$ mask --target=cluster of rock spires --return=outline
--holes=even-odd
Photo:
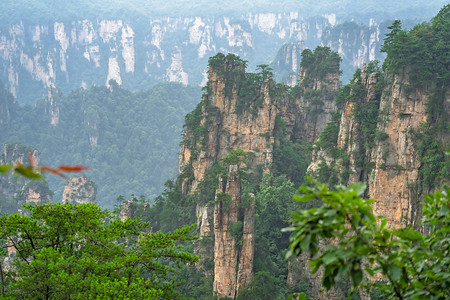
[[[184,196],[198,196],[196,215],[200,238],[213,240],[212,251],[198,245],[195,251],[214,262],[214,268],[204,274],[214,278],[213,289],[218,296],[235,299],[240,291],[248,286],[253,277],[253,268],[255,241],[255,196],[244,189],[241,180],[241,173],[270,172],[273,161],[274,145],[278,142],[275,135],[276,119],[281,117],[286,125],[286,137],[292,140],[315,144],[308,173],[314,175],[325,169],[330,173],[336,172],[336,183],[347,184],[358,181],[367,182],[366,196],[375,199],[374,208],[375,213],[386,217],[390,226],[414,225],[416,218],[420,213],[418,195],[428,192],[420,183],[420,169],[423,163],[415,145],[414,134],[420,132],[422,124],[427,122],[427,108],[433,86],[413,89],[406,69],[399,74],[384,74],[364,65],[361,71],[357,73],[348,88],[349,97],[342,103],[336,102],[339,89],[339,66],[320,76],[307,67],[300,67],[298,86],[288,91],[277,88],[269,73],[262,72],[260,85],[251,98],[244,96],[246,62],[233,55],[218,55],[210,60],[207,86],[201,103],[187,119],[179,160],[182,192]],[[0,197],[15,199],[23,203],[36,203],[51,202],[52,195],[45,181],[35,186],[14,178],[0,177]],[[90,180],[83,176],[70,179],[64,191],[63,202],[78,203],[95,202],[96,187]],[[355,107],[362,104],[373,104],[377,111],[374,136],[369,145],[363,122],[356,117]],[[4,146],[0,163],[10,163],[18,160],[23,161],[29,151],[39,161],[38,151],[14,144]],[[326,148],[317,140],[330,121],[334,123],[338,132],[334,145],[335,151]],[[319,295],[320,276],[310,277],[315,299],[340,299],[342,295],[336,289]],[[133,205],[127,202],[121,214],[123,220],[133,215]],[[289,272],[288,282],[294,286],[298,280],[293,272]],[[290,270],[295,269],[294,264],[305,265],[300,258],[290,262]],[[247,159],[229,159],[230,153],[237,155],[244,153]],[[216,178],[212,175],[218,164],[224,169]],[[450,106],[446,102],[443,106],[444,114],[448,115]],[[448,100],[450,92],[447,88],[443,98]],[[440,140],[449,141],[448,133]],[[357,94],[357,85],[361,87],[362,93]],[[211,179],[219,181],[211,183]]]
[[[200,137],[194,133],[196,129],[186,126],[180,156],[180,172],[184,172],[188,169],[192,170],[191,175],[183,179],[183,194],[197,194],[199,185],[207,176],[213,165],[224,159],[233,150],[239,149],[247,153],[251,153],[251,162],[226,165],[228,175],[221,177],[213,199],[208,203],[198,203],[196,210],[200,237],[211,237],[214,241],[214,287],[214,292],[221,297],[235,298],[241,289],[246,287],[253,277],[253,267],[255,228],[255,206],[254,195],[243,195],[240,183],[240,170],[244,168],[254,171],[259,166],[263,166],[263,172],[269,172],[273,157],[273,145],[276,140],[274,133],[276,116],[280,114],[286,122],[286,127],[293,138],[311,142],[316,139],[336,110],[335,99],[339,85],[339,68],[333,73],[327,74],[324,79],[309,77],[308,70],[302,69],[300,75],[301,80],[312,79],[311,83],[304,87],[304,95],[312,91],[320,91],[324,96],[321,113],[313,117],[311,111],[316,105],[303,96],[291,97],[287,95],[277,96],[270,91],[273,80],[266,76],[259,90],[260,104],[249,103],[240,114],[236,113],[239,105],[239,90],[244,88],[241,77],[245,71],[244,62],[231,56],[222,58],[223,63],[219,68],[209,67],[209,80],[202,104],[201,115],[198,126],[204,130],[204,136]],[[232,225],[242,221],[242,238],[237,238],[232,232]],[[199,249],[200,253],[205,255],[206,251]],[[244,197],[248,203],[243,204]],[[225,85],[232,85],[231,89]]]
[[[259,103],[247,103],[243,109],[239,108],[239,92],[243,85],[244,62],[232,56],[222,57],[220,64],[210,65],[208,86],[201,105],[201,112],[197,111],[199,119],[196,128],[186,125],[179,160],[183,181],[182,191],[186,195],[193,195],[200,192],[202,183],[207,178],[213,167],[234,150],[239,149],[251,154],[251,162],[227,164],[227,175],[219,178],[219,183],[213,199],[197,204],[196,214],[200,237],[214,240],[213,254],[204,249],[197,249],[198,253],[212,256],[214,260],[213,274],[205,274],[214,277],[214,292],[221,297],[235,298],[241,289],[246,287],[252,278],[255,237],[255,222],[254,195],[245,195],[240,185],[239,171],[244,168],[249,172],[255,172],[259,165],[264,172],[269,172],[273,157],[275,117],[280,116],[285,120],[288,137],[292,140],[301,140],[309,143],[316,142],[334,113],[338,113],[338,134],[335,147],[345,154],[337,157],[316,144],[308,173],[314,175],[323,165],[338,173],[337,183],[347,184],[358,181],[367,182],[366,196],[377,200],[374,205],[375,214],[386,216],[389,226],[400,226],[414,223],[415,217],[420,214],[418,200],[420,193],[425,192],[418,188],[421,160],[413,140],[413,133],[420,131],[421,124],[427,121],[427,105],[431,90],[426,88],[409,90],[410,83],[407,71],[400,75],[385,75],[378,71],[369,70],[365,64],[360,73],[356,74],[351,85],[362,84],[365,92],[337,106],[336,99],[339,87],[339,69],[319,77],[303,66],[300,70],[299,85],[303,91],[294,97],[270,92],[273,83],[270,77],[265,77],[259,92]],[[379,112],[376,121],[376,137],[368,147],[360,122],[355,116],[353,107],[358,103],[368,103],[373,101]],[[342,295],[337,291],[319,294],[321,276],[311,277],[315,299],[340,299]],[[242,238],[237,237],[232,231],[233,223],[242,222]],[[289,284],[296,285],[298,278],[291,272],[288,277]],[[301,258],[291,264],[300,263]],[[386,84],[380,85],[382,79]],[[448,116],[448,106],[445,112]]]

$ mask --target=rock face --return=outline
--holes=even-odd
[[[414,218],[419,212],[419,195],[430,191],[423,188],[419,171],[423,164],[418,149],[418,140],[415,136],[423,130],[423,125],[429,123],[427,109],[432,93],[433,87],[412,89],[407,70],[399,75],[386,75],[383,79],[378,72],[368,73],[364,65],[360,74],[352,83],[349,94],[350,100],[345,103],[341,111],[339,127],[339,133],[336,140],[336,148],[345,154],[338,157],[331,155],[327,149],[317,148],[314,153],[312,162],[308,169],[312,173],[318,173],[324,163],[330,168],[335,168],[340,175],[339,182],[343,184],[347,184],[358,181],[367,182],[367,197],[373,198],[377,200],[374,204],[375,213],[386,217],[390,225],[396,227],[414,224]],[[367,125],[368,121],[360,118],[357,106],[361,108],[376,109],[376,113],[368,111],[364,112],[372,118],[371,124]],[[386,84],[381,94],[377,89],[377,85],[382,78]],[[443,106],[442,114],[448,117],[449,111],[448,107]],[[440,137],[443,141],[448,140],[448,133]],[[363,92],[358,94],[358,89]]]
[[[124,202],[120,210],[119,215],[120,219],[123,221],[133,217],[136,210],[136,206],[134,202],[130,200],[125,202]]]
[[[299,80],[299,68],[301,57],[301,53],[305,48],[304,43],[301,42],[297,43],[288,43],[282,46],[278,52],[274,60],[271,64],[275,74],[277,75],[275,79],[279,82],[282,82],[288,85],[293,86],[297,85]]]
[[[8,128],[11,122],[11,116],[13,112],[14,102],[15,102],[14,98],[5,88],[1,82],[0,83],[0,126]]]
[[[356,74],[352,83],[344,88],[347,101],[343,104],[338,121],[329,124],[325,132],[337,132],[333,138],[331,134],[324,134],[316,144],[311,164],[308,168],[309,173],[330,184],[340,183],[345,185],[358,181],[367,183],[366,197],[375,199],[373,206],[375,214],[386,217],[389,227],[420,226],[416,221],[421,214],[421,194],[430,193],[432,186],[426,184],[422,169],[427,162],[420,153],[422,139],[430,138],[424,134],[442,120],[448,120],[450,110],[445,100],[449,92],[448,86],[440,93],[433,95],[433,91],[438,90],[432,83],[423,87],[415,87],[409,76],[408,67],[397,74],[388,74],[382,75],[378,72],[369,72],[365,64],[360,73]],[[450,137],[447,131],[434,138],[436,139],[429,147],[446,143]],[[430,119],[429,109],[431,105],[439,106],[439,118]],[[331,299],[332,295],[326,293],[321,295],[314,289],[316,299]],[[320,286],[320,277],[314,277],[312,286]],[[338,173],[338,178],[326,177],[323,173]],[[437,172],[431,176],[438,176]],[[439,147],[436,152],[441,151]]]
[[[318,45],[330,46],[344,57],[346,77],[350,77],[354,69],[370,59],[384,59],[377,50],[381,45],[385,26],[377,25],[375,20],[370,20],[370,24],[330,29],[344,21],[332,14],[309,19],[300,13],[295,11],[278,14],[268,13],[253,13],[232,17],[208,17],[202,16],[151,18],[137,21],[80,19],[63,22],[51,22],[43,24],[31,24],[26,21],[0,27],[0,79],[11,93],[21,102],[30,102],[45,97],[48,88],[58,87],[65,93],[81,87],[85,88],[94,85],[109,85],[109,81],[113,80],[127,88],[146,88],[162,81],[175,81],[195,85],[204,85],[207,80],[207,73],[204,67],[208,57],[222,51],[237,53],[254,64],[252,68],[261,63],[266,63],[268,57],[274,58],[280,47],[287,43],[301,44],[301,48],[314,48]],[[286,58],[291,61],[283,66],[281,73],[293,73],[298,75],[298,50],[288,47],[279,60]],[[135,82],[142,82],[137,87]]]
[[[69,179],[67,184],[64,189],[62,202],[65,203],[81,204],[86,203],[96,203],[97,188],[94,182],[83,175],[78,177],[73,177]]]
[[[339,81],[340,75],[338,71],[329,73],[322,77],[315,74],[310,74],[310,68],[306,67],[300,67],[299,85],[304,87],[303,95],[299,103],[300,117],[297,121],[297,125],[294,131],[295,137],[307,142],[314,142],[325,127],[331,116],[337,109],[335,101],[337,93],[339,89]],[[338,64],[337,70],[339,70],[339,66]]]
[[[186,117],[185,130],[179,161],[183,194],[196,197],[197,203],[196,214],[200,237],[214,239],[214,267],[213,274],[205,273],[214,276],[214,292],[221,297],[235,298],[240,290],[246,287],[253,277],[253,270],[255,222],[255,202],[253,194],[243,192],[241,174],[245,173],[256,175],[268,172],[273,160],[273,146],[277,141],[275,134],[277,116],[285,120],[288,137],[311,141],[325,125],[336,108],[332,104],[318,111],[317,118],[308,118],[311,101],[309,97],[310,91],[325,90],[332,92],[329,102],[334,103],[337,87],[336,79],[339,73],[327,74],[323,80],[312,77],[307,80],[315,83],[313,87],[305,86],[299,87],[305,93],[293,96],[285,90],[276,89],[269,72],[263,70],[257,74],[245,74],[245,62],[236,56],[231,54],[225,57],[222,53],[210,59],[209,79],[203,99],[197,108]],[[208,255],[208,251],[197,246],[197,254]],[[313,132],[308,134],[306,128],[316,128]],[[303,77],[312,76],[305,69]],[[300,127],[303,131],[295,132]]]
[[[394,226],[402,226],[414,224],[414,218],[419,212],[420,203],[419,194],[420,179],[419,172],[422,162],[413,138],[414,132],[419,132],[421,125],[427,122],[427,112],[428,100],[431,95],[431,91],[427,89],[420,90],[416,89],[411,93],[407,93],[405,87],[411,85],[407,73],[403,76],[399,75],[394,76],[387,88],[389,92],[382,95],[380,106],[380,118],[385,122],[380,122],[377,129],[386,134],[386,140],[376,142],[371,154],[371,161],[376,165],[368,179],[368,196],[377,200],[374,204],[374,212],[378,215],[386,216],[388,223]],[[426,194],[430,191],[422,191]]]

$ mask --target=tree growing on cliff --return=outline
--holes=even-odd
[[[28,216],[16,214],[0,217],[0,241],[3,246],[3,255],[0,275],[2,297],[17,299],[170,299],[184,298],[174,288],[181,282],[172,280],[171,274],[185,264],[197,261],[198,257],[179,249],[178,242],[195,238],[189,233],[192,227],[186,227],[164,234],[160,232],[146,232],[147,223],[129,219],[124,221],[112,217],[110,213],[93,204],[74,205],[70,204],[47,204],[32,206],[23,206],[30,211]],[[7,256],[6,249],[11,253]]]
[[[361,183],[353,184],[347,188],[340,186],[337,192],[331,191],[323,184],[313,181],[313,187],[300,187],[301,195],[293,197],[297,201],[321,200],[324,204],[320,207],[301,211],[294,214],[293,226],[285,230],[292,231],[291,242],[287,256],[298,256],[303,252],[309,252],[311,259],[310,266],[315,273],[321,268],[325,269],[322,284],[327,290],[336,285],[336,279],[347,274],[352,280],[353,288],[350,294],[358,288],[370,288],[375,285],[380,288],[389,299],[450,299],[450,187],[445,187],[444,191],[436,191],[434,195],[425,196],[422,221],[424,234],[412,228],[389,229],[385,218],[373,216],[371,205],[374,199],[364,200],[359,197],[365,191],[365,185]],[[374,277],[376,273],[381,274],[384,281],[376,283],[364,279]],[[319,247],[319,239],[326,239],[331,242],[326,247]]]

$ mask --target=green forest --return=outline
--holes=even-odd
[[[33,105],[21,105],[14,101],[11,95],[3,89],[0,95],[0,103],[9,110],[9,121],[1,124],[0,139],[3,143],[21,143],[25,145],[32,145],[40,152],[42,163],[49,165],[69,164],[90,166],[93,170],[89,174],[98,186],[98,201],[102,206],[112,208],[115,204],[118,195],[128,197],[132,194],[154,197],[161,193],[164,182],[176,175],[178,148],[184,116],[192,109],[200,96],[200,89],[193,87],[188,87],[175,83],[162,83],[149,90],[134,93],[123,89],[113,82],[111,89],[104,87],[93,87],[87,90],[81,89],[66,95],[54,90],[51,99],[44,99]],[[49,182],[50,186],[55,192],[55,201],[61,197],[65,181],[50,177]],[[58,124],[51,125],[51,109],[58,110]]]
[[[446,6],[430,21],[405,31],[398,20],[393,23],[381,49],[388,55],[383,63],[373,61],[355,72],[352,81],[334,93],[329,93],[327,75],[338,73],[341,57],[327,47],[303,50],[300,66],[311,78],[294,87],[275,82],[269,65],[259,65],[256,73],[245,73],[247,62],[232,54],[218,54],[209,59],[211,77],[201,96],[197,89],[176,84],[160,84],[148,91],[130,92],[111,82],[112,86],[78,90],[66,95],[54,90],[51,98],[40,101],[34,106],[19,105],[4,89],[0,89],[0,106],[10,113],[1,119],[0,141],[17,142],[35,147],[40,151],[41,161],[38,166],[30,158],[24,165],[2,162],[0,175],[31,178],[45,170],[41,165],[56,167],[65,163],[92,167],[93,171],[84,171],[98,184],[100,205],[112,209],[107,211],[94,204],[59,204],[23,205],[24,214],[4,214],[0,219],[0,239],[4,246],[0,276],[2,298],[14,299],[230,299],[214,293],[217,245],[214,234],[200,236],[198,210],[204,207],[214,210],[214,221],[235,210],[237,217],[227,225],[226,232],[240,260],[249,230],[247,215],[254,208],[252,280],[235,294],[234,299],[316,299],[311,273],[321,274],[320,288],[349,299],[450,299],[450,208],[448,132],[448,99],[450,76],[450,4]],[[401,99],[391,97],[396,88],[409,106],[418,106],[422,95],[426,95],[426,109],[419,128],[407,131],[420,164],[417,170],[417,181],[407,186],[414,212],[410,220],[402,220],[404,227],[392,227],[387,217],[374,215],[378,199],[369,199],[369,186],[376,180],[377,172],[397,175],[406,170],[405,166],[380,163],[372,158],[377,146],[394,144],[386,126],[394,118],[400,122],[412,117],[410,113],[391,112],[384,102],[394,107]],[[257,123],[262,110],[274,102],[273,130],[264,137],[272,158],[269,164],[254,164],[256,153],[231,146],[221,158],[210,146],[214,138],[228,140],[230,133],[223,129],[217,138],[210,133],[221,125],[222,109],[216,106],[220,98],[236,104],[231,119]],[[299,99],[313,105],[305,109],[310,122],[316,122],[331,99],[336,108],[316,142],[307,142],[294,133],[299,124],[281,116]],[[230,181],[239,183],[239,204],[235,206],[222,185]],[[179,145],[190,154],[178,177],[174,176]],[[345,121],[352,122],[355,140],[340,141]],[[58,177],[46,172],[46,179],[57,195],[63,189]],[[199,169],[193,169],[208,159],[212,162],[191,192],[187,192],[198,178]],[[59,114],[58,125],[50,124],[56,108]],[[135,175],[152,184],[143,186],[135,182]],[[179,131],[184,120],[184,135]],[[317,169],[308,168],[315,161]],[[218,230],[215,222],[212,231]]]

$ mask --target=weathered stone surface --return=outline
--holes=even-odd
[[[213,290],[219,295],[223,297],[228,297],[234,299],[236,295],[237,281],[237,274],[236,270],[239,259],[238,245],[236,243],[236,236],[232,235],[231,227],[239,221],[239,213],[238,206],[241,201],[241,190],[239,169],[237,165],[232,165],[229,167],[227,179],[221,179],[215,201],[214,218],[214,234],[215,238],[214,251],[214,281]]]
[[[253,263],[254,259],[255,237],[255,197],[252,193],[249,196],[249,203],[245,203],[244,219],[243,223],[242,246],[239,262],[237,284],[236,288],[238,293],[242,288],[247,287],[250,282],[253,278]]]
[[[308,70],[304,68],[300,68],[300,76],[299,83],[301,86],[305,80],[312,83],[305,85],[303,96],[298,100],[299,114],[297,115],[296,126],[294,129],[294,134],[296,138],[309,142],[313,142],[316,141],[320,133],[325,127],[327,123],[331,118],[332,114],[338,110],[335,103],[337,92],[339,88],[340,73],[327,73],[324,79],[320,79],[309,74]]]
[[[380,118],[384,121],[378,123],[378,131],[387,133],[388,137],[385,141],[378,141],[372,151],[371,157],[376,166],[368,180],[368,196],[377,200],[374,204],[374,212],[378,215],[386,216],[389,225],[396,227],[413,223],[414,210],[418,208],[417,202],[420,191],[413,189],[419,180],[419,169],[421,165],[421,161],[412,139],[412,132],[419,131],[421,124],[427,121],[427,107],[430,91],[426,89],[422,90],[415,89],[410,95],[406,94],[404,86],[410,83],[407,75],[402,76],[398,75],[391,78],[392,83],[387,88],[381,99],[380,108]]]
[[[129,200],[124,203],[123,204],[120,210],[119,214],[119,218],[123,221],[128,220],[126,219],[132,218],[136,210],[136,203],[131,200]]]
[[[422,126],[431,120],[427,120],[427,108],[433,89],[432,85],[422,88],[412,87],[408,74],[408,70],[402,70],[405,72],[395,75],[386,74],[384,80],[386,84],[382,93],[380,100],[376,134],[383,137],[374,139],[374,145],[371,149],[363,144],[361,125],[352,117],[352,109],[356,102],[347,102],[342,110],[337,145],[348,157],[348,166],[342,166],[342,160],[333,158],[322,149],[316,148],[308,172],[313,173],[319,169],[319,165],[323,162],[329,166],[335,163],[340,173],[345,170],[351,171],[348,180],[342,183],[347,184],[357,181],[367,182],[366,198],[375,198],[373,205],[375,215],[385,216],[390,227],[402,227],[406,225],[415,225],[415,219],[420,213],[420,195],[431,191],[423,191],[419,171],[423,163],[416,148],[418,141],[414,141],[413,134],[420,131]],[[366,102],[376,100],[376,86],[378,78],[375,74],[366,74],[366,69],[364,65],[360,77],[354,80],[360,80],[367,91],[366,98],[356,100]],[[321,299],[315,287],[319,287],[320,276],[312,279],[313,290],[315,294],[314,299]],[[363,156],[365,166],[372,167],[365,169],[361,167],[361,158],[358,166],[358,154]],[[444,114],[450,114],[450,105],[444,100]],[[449,140],[450,134],[444,134],[439,135],[440,140],[444,142]],[[329,295],[324,299],[331,299]],[[445,94],[448,98],[448,90]],[[366,299],[369,295],[363,295]]]
[[[96,203],[97,188],[94,182],[86,177],[87,176],[82,175],[82,176],[70,178],[64,189],[62,203],[72,203],[76,204],[89,203]]]

